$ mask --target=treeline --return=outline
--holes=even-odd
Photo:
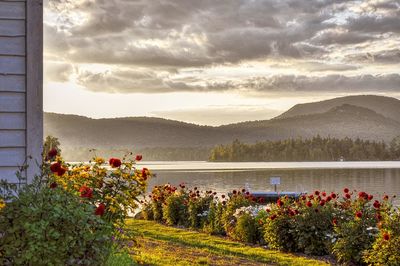
[[[342,159],[348,161],[396,160],[400,159],[400,137],[395,138],[390,144],[380,141],[373,141],[358,139],[353,140],[349,138],[340,139],[334,138],[324,138],[317,136],[310,139],[291,139],[276,141],[272,141],[258,142],[254,144],[245,144],[236,139],[231,145],[220,145],[215,147],[211,152],[210,157],[210,161],[301,161],[337,161]]]
[[[68,161],[87,161],[96,156],[105,158],[118,157],[123,157],[131,152],[135,154],[141,154],[144,161],[207,161],[211,152],[211,148],[194,147],[178,148],[180,147],[160,148],[144,148],[135,150],[125,149],[100,149],[78,148],[71,148],[62,146],[62,154],[64,158]]]

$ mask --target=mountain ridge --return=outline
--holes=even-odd
[[[149,117],[132,117],[95,119],[82,116],[51,113],[44,113],[44,119],[45,135],[52,135],[59,138],[63,147],[74,148],[96,148],[101,149],[130,148],[161,148],[174,147],[178,148],[197,147],[212,147],[219,144],[227,144],[236,139],[250,143],[261,141],[294,138],[310,138],[317,135],[341,138],[356,138],[389,141],[400,134],[400,117],[393,119],[395,111],[400,115],[400,101],[393,98],[378,96],[348,96],[315,103],[302,104],[298,113],[292,112],[300,107],[297,105],[277,117],[269,120],[251,121],[219,126],[218,127],[198,125],[169,119]],[[327,102],[331,108],[320,107]],[[378,105],[386,105],[385,109]],[[360,101],[364,104],[357,105]]]

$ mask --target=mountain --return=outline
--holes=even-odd
[[[250,143],[254,143],[258,141],[275,140],[300,137],[305,138],[310,138],[317,135],[341,138],[345,137],[390,141],[400,133],[400,101],[392,98],[377,96],[349,96],[320,102],[297,105],[276,118],[269,120],[245,122],[215,127],[198,125],[160,118],[140,117],[105,119],[93,119],[81,116],[50,113],[45,113],[44,118],[45,136],[51,135],[59,138],[63,147],[72,151],[70,158],[74,156],[74,150],[93,148],[104,150],[127,149],[152,149],[152,154],[157,152],[153,149],[161,148],[168,154],[166,148],[175,148],[175,154],[179,153],[179,149],[212,147],[219,144],[229,144],[235,139]],[[189,149],[184,151],[190,154],[196,152]]]
[[[287,111],[276,118],[285,118],[312,114],[323,113],[333,108],[345,104],[347,104],[367,108],[373,111],[386,117],[400,122],[400,101],[397,99],[389,97],[372,95],[360,95],[358,96],[351,96],[341,97],[323,101],[310,103],[300,104],[296,105]]]

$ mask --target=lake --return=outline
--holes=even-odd
[[[274,190],[270,183],[270,176],[281,176],[281,183],[278,187],[278,191],[287,191],[312,192],[316,190],[334,191],[341,192],[344,187],[352,189],[363,190],[376,196],[380,196],[386,193],[390,195],[400,195],[400,162],[304,162],[236,162],[232,163],[196,162],[181,161],[177,162],[142,162],[138,163],[138,168],[147,167],[157,176],[149,181],[149,191],[155,185],[169,183],[176,185],[183,182],[189,187],[196,186],[200,188],[225,193],[230,190],[243,188],[247,182],[252,190],[265,191]],[[400,197],[395,203],[400,203]]]

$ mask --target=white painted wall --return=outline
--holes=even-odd
[[[32,156],[29,169],[25,174],[29,181],[38,170],[35,161],[40,162],[43,137],[42,90],[42,60],[43,55],[42,32],[42,0],[0,0],[0,179],[5,179],[11,182],[17,182],[15,174],[19,166],[23,165],[28,156]]]

